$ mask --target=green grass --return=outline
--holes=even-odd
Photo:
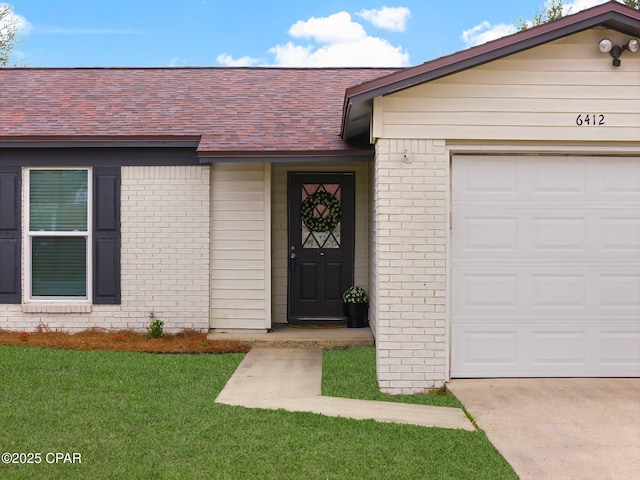
[[[11,479],[413,479],[489,479],[516,478],[514,473],[481,432],[458,431],[325,417],[313,414],[258,410],[214,404],[215,398],[242,359],[242,355],[162,355],[100,351],[70,351],[18,346],[0,348],[0,452],[39,452],[44,456],[40,465],[0,465],[0,479]],[[82,464],[47,464],[44,455],[48,452],[81,453]]]
[[[375,369],[376,355],[374,347],[359,347],[340,350],[325,350],[323,354],[323,375],[322,394],[327,396],[407,403],[461,408],[462,404],[454,396],[445,394],[441,389],[432,393],[416,395],[386,395],[380,392],[377,383]]]

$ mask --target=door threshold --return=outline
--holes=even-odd
[[[288,326],[302,328],[345,328],[347,325],[347,317],[297,317],[288,319]]]

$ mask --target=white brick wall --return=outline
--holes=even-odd
[[[149,323],[149,313],[152,309],[157,317],[165,322],[165,331],[170,332],[190,328],[208,332],[209,324],[209,166],[173,166],[169,167],[122,167],[121,214],[122,228],[121,263],[122,305],[90,305],[90,313],[79,312],[77,308],[68,313],[60,313],[60,308],[36,308],[19,305],[0,305],[0,329],[32,331],[41,325],[54,330],[77,331],[95,327],[111,329],[130,329],[145,331]]]
[[[405,140],[379,139],[376,145],[376,158],[373,168],[371,216],[372,231],[372,270],[371,291],[377,300],[373,302],[371,316],[375,327],[376,337],[378,381],[382,392],[394,394],[416,393],[442,386],[445,380],[446,356],[446,206],[448,186],[448,161],[443,140]]]

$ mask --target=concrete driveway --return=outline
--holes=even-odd
[[[640,379],[617,379],[500,379],[454,380],[448,384],[449,389],[464,405],[490,440],[512,466],[522,480],[567,479],[589,480],[594,479],[640,479]]]

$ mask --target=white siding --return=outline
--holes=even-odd
[[[270,174],[270,165],[265,163],[218,163],[211,166],[211,312],[210,327],[219,331],[243,329],[263,330],[271,326],[270,312],[269,280],[270,262],[269,254],[270,222],[269,202]]]
[[[597,47],[599,40],[606,37],[620,43],[628,41],[628,36],[609,30],[595,29],[564,38],[536,48],[384,97],[377,98],[375,103],[374,136],[386,138],[446,138],[450,140],[472,140],[611,141],[637,141],[640,124],[640,64],[636,55],[626,53],[621,56],[622,65],[617,68],[612,66],[612,58],[607,54],[600,53]],[[604,115],[604,126],[577,126],[576,119],[579,114]]]
[[[283,164],[275,165],[273,169],[273,194],[272,198],[273,206],[273,271],[272,275],[273,289],[273,313],[274,323],[286,323],[287,301],[287,276],[288,254],[287,221],[287,175],[288,171],[309,172],[355,172],[356,192],[356,199],[355,264],[354,278],[355,284],[368,289],[368,168],[368,162],[361,162],[343,163],[323,163],[318,165],[302,164]]]

